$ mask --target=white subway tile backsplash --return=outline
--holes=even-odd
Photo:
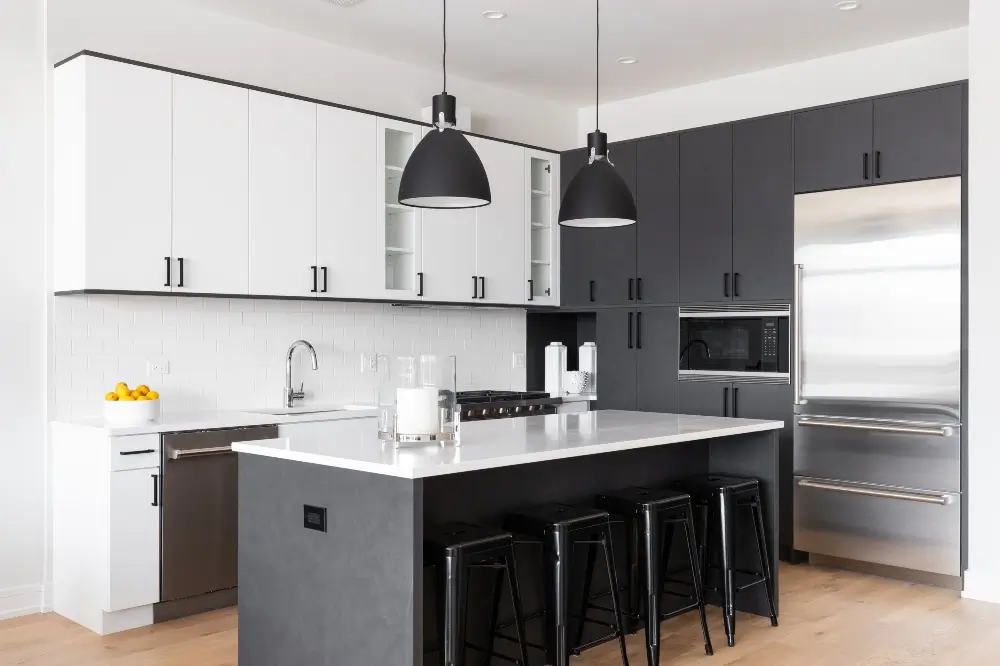
[[[161,392],[164,412],[280,406],[288,344],[304,338],[316,347],[321,369],[313,373],[305,354],[298,352],[295,361],[295,382],[304,381],[308,399],[317,403],[373,403],[378,385],[377,375],[362,372],[361,355],[373,353],[392,355],[431,353],[459,356],[459,389],[525,389],[525,370],[511,370],[512,353],[525,351],[525,312],[516,310],[506,311],[410,309],[381,304],[159,296],[62,296],[56,299],[53,313],[55,364],[54,414],[59,418],[101,415],[103,395],[119,381],[150,384]],[[147,360],[167,360],[170,365],[169,375],[147,374]]]

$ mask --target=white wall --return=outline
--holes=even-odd
[[[812,60],[602,105],[600,125],[613,142],[804,108],[965,79],[968,75],[968,28],[960,28]],[[594,129],[594,106],[579,109],[576,146],[586,146],[586,134]]]
[[[0,324],[0,619],[41,609],[45,534],[45,503],[46,361],[44,344],[46,335],[46,210],[45,201],[46,69],[44,34],[44,2],[39,0],[5,0],[0,3],[0,117],[0,302],[4,306]]]
[[[286,354],[290,342],[304,338],[316,346],[320,369],[312,372],[305,353],[297,352],[293,380],[305,383],[307,400],[320,404],[373,404],[377,385],[376,375],[361,372],[361,354],[410,355],[432,353],[458,356],[458,389],[525,389],[525,369],[512,369],[512,353],[525,351],[525,312],[521,310],[450,310],[403,308],[379,304],[154,296],[59,296],[54,303],[54,417],[68,419],[101,415],[103,396],[122,380],[134,387],[143,382],[162,393],[163,412],[181,413],[189,411],[281,406]],[[148,375],[145,361],[165,359],[171,364],[167,375]]]
[[[417,120],[441,85],[441,71],[421,68],[221,14],[173,0],[49,0],[49,51],[54,62],[85,49],[325,100]],[[449,77],[449,92],[457,96],[460,105],[472,107],[474,132],[559,150],[574,146],[576,107],[548,102],[485,84]]]
[[[972,0],[970,5],[969,192],[968,227],[969,263],[969,372],[968,376],[969,512],[969,569],[966,576],[965,596],[1000,603],[1000,493],[995,475],[1000,468],[1000,432],[995,425],[998,395],[996,378],[1000,372],[1000,360],[995,353],[1000,318],[995,287],[1000,279],[1000,263],[996,259],[1000,248],[1000,190],[997,186],[1000,172],[1000,4],[993,0]]]

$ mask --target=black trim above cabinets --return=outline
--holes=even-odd
[[[54,69],[83,56],[88,56],[189,77],[250,90],[351,111],[426,127],[431,127],[431,123],[369,110],[344,104],[337,103],[225,79],[152,64],[89,50],[83,50],[53,64]],[[558,155],[559,151],[543,147],[475,133],[462,130],[457,130],[468,136],[482,138]]]

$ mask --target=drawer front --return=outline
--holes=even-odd
[[[160,466],[160,434],[150,434],[110,437],[109,458],[109,471],[121,471],[135,469],[154,468]]]
[[[801,551],[952,576],[960,576],[961,498],[957,493],[936,493],[796,476],[794,482],[794,548]]]
[[[794,471],[796,475],[839,479],[901,487],[934,489],[961,492],[961,427],[929,425],[909,426],[896,423],[834,417],[796,415],[794,430]]]

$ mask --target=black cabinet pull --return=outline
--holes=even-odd
[[[590,279],[589,286],[589,298],[590,302],[595,302],[595,281]]]
[[[633,302],[634,298],[634,278],[628,278],[628,300]]]
[[[158,474],[152,474],[151,477],[153,481],[153,497],[152,501],[151,506],[155,507],[159,507],[159,499],[158,478]]]
[[[424,293],[424,272],[417,272],[418,280],[418,291],[417,296],[423,297]]]
[[[164,285],[166,287],[172,287],[171,280],[171,257],[165,257],[166,265],[166,281]]]
[[[322,269],[323,283],[322,292],[325,293],[328,291],[328,267],[324,266],[323,265]]]
[[[643,297],[642,296],[642,279],[640,276],[636,281],[636,296],[638,301],[642,301]]]
[[[875,152],[875,179],[881,179],[881,151],[877,150]]]
[[[628,314],[628,332],[627,330],[628,338],[628,349],[634,349],[633,340],[633,325],[634,315],[631,311]]]
[[[528,301],[533,301],[534,299],[533,288],[533,279],[528,279]]]
[[[724,297],[730,297],[730,272],[726,272],[724,275]]]
[[[636,342],[636,348],[642,350],[643,319],[643,315],[642,311],[637,313]]]
[[[155,453],[155,449],[147,449],[143,450],[125,451],[120,452],[120,455],[125,456],[137,455]]]
[[[177,286],[183,288],[184,286],[184,258],[178,258],[179,270],[179,280]]]
[[[733,276],[733,285],[734,297],[740,297],[739,290],[740,273],[736,272]]]
[[[723,416],[726,417],[728,416],[728,403],[729,387],[727,386],[723,388]]]
[[[733,417],[738,417],[738,402],[739,388],[734,386],[733,393]]]
[[[318,266],[311,266],[312,276],[312,285],[311,293],[318,293]]]
[[[479,299],[485,299],[485,277],[481,276],[479,277],[480,287],[480,294]]]
[[[863,155],[863,180],[869,180],[869,153],[865,152]]]
[[[478,293],[478,281],[477,276],[473,275],[472,278],[473,290],[473,294],[472,298],[475,299],[479,298]]]

